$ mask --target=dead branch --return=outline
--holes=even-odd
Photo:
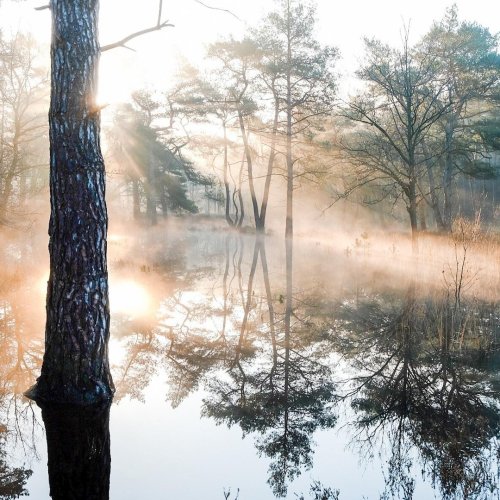
[[[242,21],[238,16],[231,11],[227,9],[220,8],[208,5],[200,0],[193,0],[197,3],[205,7],[206,8],[213,10],[215,10],[228,13],[234,17],[239,21]]]
[[[157,21],[156,25],[133,33],[116,42],[106,45],[101,47],[101,52],[113,49],[119,47],[127,48],[128,50],[134,50],[126,46],[127,42],[133,39],[143,35],[154,31],[158,31],[166,27],[175,27],[167,21],[161,22],[163,1],[159,0],[159,7]]]

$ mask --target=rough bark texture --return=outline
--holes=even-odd
[[[26,394],[36,400],[80,404],[91,404],[111,398],[114,391],[108,363],[109,313],[107,261],[107,214],[105,200],[105,174],[99,139],[100,117],[95,103],[99,49],[97,30],[98,0],[52,0],[50,5],[52,13],[51,78],[51,101],[49,115],[50,141],[50,173],[51,213],[49,227],[50,278],[48,283],[45,352],[41,374],[36,385]]]
[[[50,495],[53,500],[109,500],[110,471],[111,467],[109,422],[110,402],[99,405],[83,408],[61,406],[59,405],[42,406],[42,417],[45,425],[47,441]]]

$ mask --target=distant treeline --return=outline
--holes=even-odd
[[[116,182],[117,192],[132,217],[153,223],[162,215],[217,211],[233,227],[253,226],[258,232],[266,229],[266,215],[280,206],[287,236],[293,235],[294,192],[306,184],[334,211],[337,201],[348,199],[409,222],[415,242],[420,230],[450,231],[457,216],[475,218],[479,212],[484,223],[491,225],[498,219],[500,192],[500,59],[497,36],[483,26],[460,19],[455,5],[415,43],[410,43],[410,31],[405,28],[400,47],[392,47],[378,40],[365,39],[364,59],[356,72],[358,90],[348,89],[335,70],[340,55],[335,47],[321,45],[314,37],[315,5],[297,0],[277,0],[272,11],[238,38],[221,39],[208,47],[204,64],[197,68],[186,64],[174,78],[170,88],[155,91],[137,90],[128,103],[115,107],[113,125],[108,128],[107,170]],[[0,223],[13,224],[32,207],[37,194],[46,186],[47,140],[45,112],[48,90],[45,70],[36,64],[35,42],[27,36],[0,39],[0,71],[1,124],[0,131]]]

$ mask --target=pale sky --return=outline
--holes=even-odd
[[[204,51],[204,46],[219,37],[232,33],[236,35],[245,29],[245,24],[255,24],[273,5],[273,0],[203,0],[205,4],[232,10],[241,20],[226,13],[207,9],[193,0],[164,0],[164,17],[176,26],[129,42],[136,52],[119,48],[103,54],[101,64],[101,100],[108,102],[124,101],[133,89],[146,86],[158,88],[168,85],[169,76],[174,72],[182,56],[195,64],[199,61]],[[452,0],[344,0],[317,0],[318,10],[317,37],[321,42],[339,47],[343,59],[339,67],[345,75],[355,69],[362,54],[362,36],[372,36],[394,45],[399,44],[402,25],[411,23],[411,36],[415,41],[428,30],[433,20],[442,18],[446,8],[452,4]],[[101,20],[100,31],[102,44],[113,42],[132,32],[148,27],[156,22],[157,16],[158,0],[101,0]],[[50,43],[50,11],[34,11],[35,7],[45,4],[46,0],[14,2],[3,0],[0,9],[0,23],[5,34],[19,30],[32,31],[42,43]],[[500,32],[500,2],[496,0],[456,0],[460,18],[475,21],[488,27],[492,33]]]

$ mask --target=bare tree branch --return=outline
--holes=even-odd
[[[160,30],[166,27],[174,27],[174,25],[169,23],[166,21],[162,23],[153,27],[138,31],[129,35],[121,40],[101,47],[101,52],[107,51],[115,48],[120,47],[126,48],[130,50],[134,50],[124,44],[128,43],[127,42],[135,38],[151,32]]]
[[[167,21],[161,22],[162,11],[163,1],[159,0],[159,7],[157,21],[156,25],[133,33],[116,42],[106,45],[101,47],[101,52],[113,49],[119,47],[126,48],[130,50],[135,50],[125,45],[127,42],[133,39],[143,35],[151,32],[160,30],[166,27],[175,27]]]
[[[235,14],[231,11],[227,9],[220,8],[212,6],[206,4],[200,0],[193,0],[197,3],[209,9],[228,13],[237,19],[237,20],[242,22],[241,18],[240,18]]]
[[[161,21],[162,12],[162,8],[163,0],[159,0],[159,9],[157,21],[157,25],[160,25]]]

